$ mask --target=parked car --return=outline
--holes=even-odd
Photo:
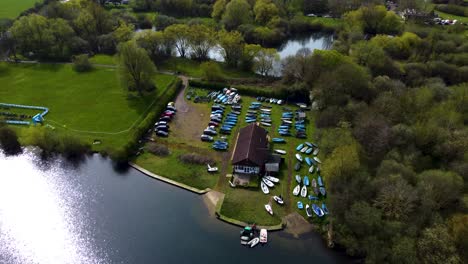
[[[211,142],[213,141],[213,137],[208,135],[203,134],[202,136],[201,134],[201,140],[207,142]]]

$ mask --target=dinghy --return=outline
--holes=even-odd
[[[302,162],[303,160],[302,156],[301,155],[297,153],[295,156],[298,161]]]
[[[308,154],[312,153],[313,149],[314,148],[308,148],[306,152],[304,153]]]
[[[312,181],[312,187],[315,187],[313,188],[317,187],[317,182],[315,178],[313,178]]]
[[[280,197],[282,196],[273,196],[273,198],[278,204],[283,205],[284,204],[284,200]]]
[[[267,186],[271,188],[274,187],[274,183],[269,180],[265,178],[262,178],[262,182],[264,182]]]
[[[321,163],[321,160],[317,157],[312,158],[316,161],[316,162]]]
[[[269,193],[269,189],[263,181],[260,183],[260,184],[262,191],[264,194],[268,194]]]
[[[271,215],[273,215],[273,211],[271,205],[269,204],[265,204],[264,206],[266,211]]]
[[[319,151],[319,150],[317,147],[313,152],[314,157],[315,156],[318,155]]]
[[[301,153],[305,153],[307,151],[308,147],[307,146],[303,147],[300,151]]]
[[[306,204],[306,213],[308,217],[312,217],[312,210],[310,206],[308,205],[310,204]]]
[[[271,123],[261,122],[261,125],[269,127],[271,126]]]
[[[314,212],[318,217],[322,217],[324,214],[323,210],[318,206],[316,204],[312,204],[312,208]]]
[[[231,187],[234,188],[236,187],[236,185],[230,181],[228,181]]]
[[[301,189],[301,195],[302,197],[306,197],[307,195],[307,187],[304,185]]]
[[[314,187],[314,191],[315,195],[319,195],[319,189],[316,185],[316,187]]]
[[[259,242],[261,240],[257,237],[256,237],[247,243],[250,247],[251,248],[255,247]]]
[[[284,150],[279,149],[275,149],[274,152],[279,154],[284,155],[286,154],[286,151]]]
[[[314,165],[310,166],[309,170],[307,171],[312,174],[314,171],[314,166],[312,166]]]
[[[310,158],[309,157],[305,157],[305,162],[306,162],[308,166],[312,166],[312,163]]]
[[[303,148],[304,144],[301,144],[297,146],[296,149],[298,151],[299,151]]]
[[[319,174],[318,179],[318,186],[323,186],[323,182],[321,177]]]
[[[309,186],[310,183],[309,180],[308,176],[304,176],[304,177],[303,181],[305,186]]]
[[[282,138],[273,138],[272,141],[276,143],[285,143],[286,141]]]
[[[268,236],[267,234],[267,230],[265,229],[261,229],[260,231],[260,235],[259,240],[260,238],[260,243],[267,243]]]
[[[298,209],[303,209],[303,203],[300,201],[298,201],[297,204]]]
[[[302,179],[300,175],[296,175],[295,177],[296,181],[300,184],[302,180]]]
[[[218,168],[216,167],[211,167],[208,163],[207,166],[207,171],[210,172],[217,172],[218,170]]]
[[[278,183],[279,181],[279,179],[275,177],[271,176],[266,176],[263,178],[265,178],[270,181],[274,183]]]
[[[293,195],[297,196],[299,194],[300,190],[300,185],[297,185],[293,190]]]
[[[301,163],[299,162],[297,163],[296,163],[294,167],[295,171],[299,171],[301,167]]]
[[[326,194],[326,192],[325,187],[320,187],[319,189],[320,195],[321,193],[324,197]]]
[[[315,196],[311,195],[308,195],[308,199],[312,201],[313,200],[319,200],[319,198]]]
[[[312,143],[308,142],[305,142],[305,143],[308,147],[313,148],[313,147]],[[296,121],[296,123],[297,123],[297,122]]]
[[[325,204],[326,203],[322,203],[322,207],[321,205],[322,209],[322,212],[323,210],[324,214],[328,215],[329,213],[328,209]]]

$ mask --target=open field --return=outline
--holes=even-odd
[[[0,18],[13,18],[17,17],[20,13],[32,7],[33,7],[36,2],[40,2],[43,0],[3,0],[1,1],[0,2]]]
[[[57,131],[70,134],[78,137],[87,143],[92,143],[95,138],[101,140],[102,144],[93,146],[94,150],[102,150],[119,147],[128,142],[129,128],[141,121],[146,116],[148,108],[175,78],[169,75],[156,75],[155,79],[158,89],[143,97],[129,95],[127,91],[120,86],[116,69],[98,68],[88,73],[77,73],[73,71],[70,65],[52,65],[48,64],[30,65],[17,65],[9,64],[6,71],[0,74],[0,97],[2,102],[8,103],[43,106],[47,107],[51,110],[45,117],[45,123],[55,127]],[[28,128],[18,126],[20,134],[26,132]]]

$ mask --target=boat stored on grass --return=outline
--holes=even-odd
[[[294,167],[295,171],[299,171],[301,167],[301,163],[299,162],[297,162]]]
[[[312,204],[312,208],[314,212],[318,217],[322,217],[324,214],[323,210],[318,206],[316,204]]]
[[[310,204],[306,204],[306,213],[308,217],[312,217],[312,210],[310,206],[308,205]]]
[[[306,197],[307,195],[307,187],[304,185],[301,189],[301,195],[302,197]]]
[[[274,152],[279,154],[284,155],[288,152],[284,151],[286,150],[276,149],[275,148]]]
[[[314,171],[314,167],[315,166],[311,165],[308,171],[308,172],[312,174]]]
[[[319,187],[319,191],[321,195],[326,196],[326,192],[325,187]]]
[[[296,154],[295,155],[296,159],[301,162],[303,161],[303,160],[302,156],[298,153]]]
[[[297,185],[293,190],[293,195],[296,196],[299,194],[300,190],[300,185]]]
[[[303,209],[303,207],[304,207],[302,202],[300,201],[298,201],[297,204],[298,209]]]
[[[319,186],[322,187],[324,185],[322,179],[322,178],[319,174],[318,179],[317,181]]]
[[[313,157],[313,158],[316,162],[321,163],[321,160],[317,157]]]
[[[312,166],[312,163],[310,158],[309,157],[305,157],[305,162],[306,162],[308,166]]]
[[[301,144],[297,146],[296,149],[298,151],[299,151],[303,148],[304,144]]]
[[[286,142],[285,139],[281,138],[272,138],[272,141],[276,143],[285,143]]]
[[[328,209],[325,204],[326,203],[322,203],[322,207],[321,205],[322,209],[322,212],[323,210],[324,214],[328,215],[329,213]]]
[[[271,176],[265,176],[263,177],[270,181],[274,183],[278,183],[279,181],[279,179],[275,177]]]
[[[319,151],[319,148],[316,148],[313,152],[314,157],[315,156],[318,155]]]
[[[301,153],[305,153],[307,151],[308,147],[307,146],[303,147],[300,151]]]
[[[281,196],[273,196],[273,198],[278,204],[283,205],[284,203],[284,201]]]
[[[274,183],[270,181],[264,177],[262,178],[262,182],[264,182],[267,186],[271,188],[274,187]]]
[[[304,153],[308,154],[311,154],[313,150],[313,148],[308,148],[306,152]]]
[[[273,215],[273,211],[271,205],[269,204],[265,204],[264,206],[266,211],[271,215]]]
[[[310,183],[309,180],[308,176],[304,176],[303,182],[305,186],[309,186]]]
[[[260,183],[260,184],[262,192],[265,194],[268,194],[269,193],[269,189],[263,181]]]
[[[301,176],[300,175],[296,175],[295,178],[298,184],[299,183],[300,184],[302,180]]]
[[[312,187],[317,187],[317,182],[315,178],[313,178],[312,181]]]

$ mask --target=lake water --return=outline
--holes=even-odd
[[[200,196],[177,188],[150,178],[135,170],[119,171],[115,170],[111,161],[98,155],[89,156],[79,164],[71,164],[60,159],[43,162],[30,152],[14,157],[4,157],[0,152],[0,263],[18,264],[35,263],[58,263],[62,264],[73,263],[265,263],[291,263],[301,261],[320,263],[344,263],[348,259],[337,252],[327,249],[318,235],[310,234],[300,239],[291,238],[282,231],[269,234],[269,244],[251,249],[242,247],[239,242],[239,227],[228,225],[210,216]]]

